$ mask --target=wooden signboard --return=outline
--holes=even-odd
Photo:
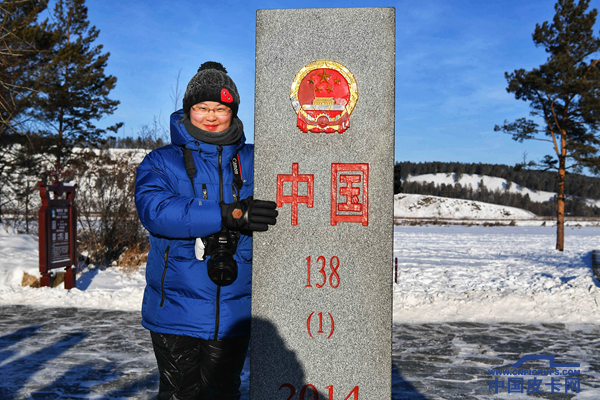
[[[54,185],[47,185],[43,182],[38,182],[42,204],[39,213],[39,267],[41,275],[40,286],[50,286],[50,269],[65,268],[65,289],[71,289],[76,287],[76,279],[74,267],[77,263],[76,234],[77,213],[74,201],[76,186],[67,186],[61,183]]]

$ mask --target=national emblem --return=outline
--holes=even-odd
[[[358,99],[358,93],[356,81],[353,74],[340,63],[329,60],[320,60],[311,63],[302,68],[296,75],[292,84],[290,96],[293,108],[297,114],[297,126],[304,132],[322,132],[331,133],[336,131],[342,134],[349,126],[349,119]]]

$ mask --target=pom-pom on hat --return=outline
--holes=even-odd
[[[190,109],[195,104],[205,101],[214,101],[224,104],[232,109],[232,116],[236,116],[240,100],[236,85],[231,78],[227,75],[227,71],[221,63],[209,61],[202,64],[194,76],[188,84],[183,100],[183,109],[185,113],[189,115]]]

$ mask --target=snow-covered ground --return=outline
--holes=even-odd
[[[39,262],[38,241],[36,237],[25,235],[16,235],[10,229],[8,231],[0,224],[0,305],[7,304],[17,304],[50,307],[74,307],[123,310],[141,310],[143,291],[145,284],[145,267],[130,275],[125,274],[122,269],[117,267],[105,268],[88,267],[78,274],[76,284],[77,288],[67,291],[62,284],[56,288],[33,288],[21,286],[24,272],[39,277]]]
[[[480,400],[524,398],[504,390],[498,395],[489,390],[489,369],[509,366],[526,354],[560,354],[560,360],[582,363],[581,391],[574,399],[598,399],[597,328],[600,324],[600,282],[592,275],[591,250],[600,249],[600,227],[566,228],[565,252],[554,251],[555,229],[550,227],[416,226],[396,226],[394,233],[394,253],[398,260],[398,283],[393,285],[394,297],[393,399],[424,399],[471,398]],[[148,335],[139,323],[144,283],[144,268],[127,277],[118,267],[103,269],[91,267],[78,274],[77,289],[21,287],[23,272],[38,276],[38,243],[34,237],[7,232],[0,225],[0,306],[3,310],[0,373],[5,378],[0,386],[0,397],[18,400],[71,398],[144,400],[154,398],[158,389],[158,375]],[[242,399],[248,400],[248,361],[242,373]],[[394,277],[394,268],[390,265],[390,280]],[[113,310],[134,311],[122,313]]]
[[[427,227],[395,227],[395,255],[398,259],[398,284],[394,285],[394,322],[476,321],[483,322],[497,321],[528,322],[600,323],[600,283],[593,275],[591,265],[591,250],[600,249],[600,228],[566,228],[565,252],[555,251],[555,227],[495,227],[431,226]],[[77,276],[77,289],[66,291],[61,284],[57,289],[21,287],[23,272],[38,276],[38,241],[30,236],[13,234],[0,228],[0,305],[13,304],[50,307],[72,307],[140,311],[143,295],[145,267],[128,276],[117,267],[104,269],[89,267]]]
[[[459,180],[455,181],[455,173],[438,173],[436,174],[425,174],[406,177],[406,181],[411,181],[425,183],[433,183],[437,185],[445,184],[452,185],[459,183],[466,188],[470,186],[476,191],[481,181],[490,191],[501,190],[506,190],[510,193],[521,193],[524,197],[527,193],[533,202],[543,202],[551,200],[557,194],[553,192],[539,191],[535,191],[525,187],[512,183],[507,190],[508,183],[505,179],[501,178],[482,175],[463,174]],[[600,207],[600,200],[596,200],[588,199],[588,204]]]
[[[395,227],[395,255],[398,259],[398,284],[394,285],[394,322],[468,321],[487,322],[496,321],[531,322],[600,323],[600,282],[593,275],[591,264],[591,252],[595,249],[600,250],[600,228],[566,228],[564,253],[555,250],[555,227],[501,227],[431,226],[427,227]]]

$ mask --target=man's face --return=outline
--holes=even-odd
[[[225,130],[230,126],[232,117],[231,109],[221,103],[212,101],[206,101],[193,105],[190,110],[190,119],[193,125],[206,131],[215,132],[221,132]]]

